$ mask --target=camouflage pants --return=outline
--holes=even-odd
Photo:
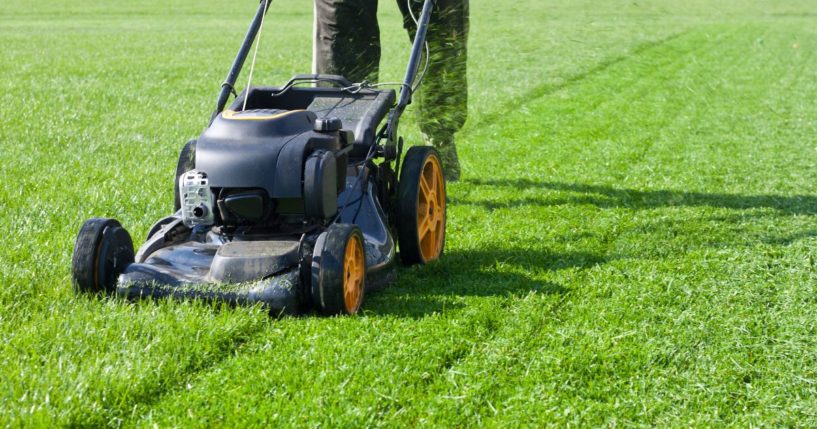
[[[469,0],[437,0],[430,21],[427,37],[430,54],[429,68],[418,94],[414,95],[414,102],[418,104],[420,128],[425,135],[434,142],[452,142],[454,134],[463,126],[467,117],[467,81],[466,70],[469,23]],[[315,0],[315,25],[313,67],[315,73],[343,75],[353,82],[378,82],[378,71],[381,52],[380,33],[377,18],[378,0]],[[414,15],[418,20],[423,3],[416,0],[396,0],[403,16],[404,26],[413,40],[416,27],[407,8],[410,1]]]

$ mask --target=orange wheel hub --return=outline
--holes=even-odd
[[[430,262],[438,258],[441,254],[444,241],[446,208],[445,197],[445,184],[439,159],[435,156],[429,156],[424,163],[420,178],[417,209],[417,226],[420,251],[424,262]]]
[[[346,247],[344,259],[343,282],[344,304],[346,309],[349,314],[353,314],[357,312],[360,307],[362,301],[365,272],[365,260],[362,242],[358,235],[352,235],[349,240]]]

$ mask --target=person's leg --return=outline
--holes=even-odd
[[[313,63],[313,73],[343,75],[352,82],[373,81],[377,80],[381,50],[377,17],[377,0],[314,0],[315,11]]]
[[[467,44],[469,28],[469,0],[437,0],[435,9],[432,14],[427,35],[430,53],[430,63],[419,93],[414,97],[419,106],[419,124],[429,143],[433,144],[440,152],[447,178],[451,180],[458,180],[460,171],[458,159],[454,142],[454,134],[461,129],[467,119],[467,100],[468,96],[467,77]],[[416,26],[409,13],[407,1],[412,1],[414,16],[418,17],[423,4],[413,0],[397,0],[404,17],[404,25],[413,39]]]

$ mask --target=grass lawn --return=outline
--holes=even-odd
[[[705,1],[473,0],[469,72],[471,100],[468,123],[458,138],[464,180],[451,186],[446,256],[440,263],[402,270],[396,285],[367,297],[361,317],[309,317],[272,319],[259,309],[229,309],[188,302],[133,303],[73,296],[69,278],[72,244],[82,221],[93,216],[117,217],[140,244],[152,222],[172,211],[173,170],[181,144],[203,131],[222,81],[257,3],[220,0],[173,1],[4,0],[0,13],[0,297],[0,425],[25,426],[363,426],[817,426],[817,137],[817,6],[807,1]],[[276,85],[310,68],[312,7],[306,0],[275,0],[263,38],[255,80]],[[399,80],[409,49],[394,2],[380,2],[384,43],[382,80]],[[411,113],[404,128],[408,141],[419,141]]]

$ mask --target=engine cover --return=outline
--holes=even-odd
[[[337,150],[341,148],[340,138],[337,132],[317,132],[313,130],[316,115],[310,111],[300,110],[256,109],[238,112],[228,110],[219,115],[198,140],[196,152],[196,170],[206,171],[211,188],[261,188],[266,190],[270,198],[302,198],[303,169],[305,157],[316,149]]]

